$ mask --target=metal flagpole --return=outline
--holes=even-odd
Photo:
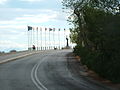
[[[41,51],[42,49],[42,28],[40,28],[41,38]]]
[[[33,45],[35,45],[35,30],[34,29],[36,28],[33,28],[33,33],[32,31],[33,37]]]
[[[36,34],[37,40],[37,51],[39,46],[38,45],[38,27],[36,28],[37,32],[36,30],[37,36]]]
[[[41,34],[40,36],[41,32],[40,34],[40,28],[38,29],[39,31],[38,30],[39,35],[38,33],[39,37],[38,40],[39,38],[39,50],[41,50],[41,42],[40,38]]]
[[[55,49],[55,38],[54,34],[55,32],[55,28],[53,28],[53,46],[54,44],[53,49]]]
[[[28,41],[28,51],[29,49],[29,31],[27,31]]]
[[[51,44],[52,41],[51,40],[52,36],[51,38],[50,31],[52,31],[51,27],[50,29],[49,27],[49,39],[50,45],[50,49],[52,49]]]
[[[66,29],[64,29],[64,47],[66,46],[66,42],[65,44],[66,38]]]
[[[47,28],[45,28],[45,51],[46,49],[46,32]]]
[[[49,51],[50,49],[50,43],[51,45],[50,40],[50,29],[49,32]]]
[[[60,48],[60,29],[59,27],[58,33],[59,45],[59,50]]]
[[[40,41],[41,35],[40,36],[41,33],[40,28],[38,34],[39,32],[39,50],[41,50],[41,39]]]
[[[38,50],[40,50],[40,32],[38,27]]]
[[[58,30],[58,50],[59,48],[59,28]]]
[[[40,50],[40,31],[38,27],[38,50]]]
[[[31,48],[32,51],[32,46],[34,43],[34,38],[33,40],[34,36],[33,38],[34,34],[33,36],[34,32],[33,34],[34,30],[33,32],[34,26],[31,32],[31,40],[32,38],[31,45],[32,43]]]
[[[30,50],[32,50],[32,29],[30,32]]]
[[[34,27],[33,29],[33,33],[32,31],[33,37],[33,45],[35,45],[35,41],[34,32]]]

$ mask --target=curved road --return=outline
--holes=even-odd
[[[71,72],[70,68],[68,68],[67,58],[66,55],[72,51],[70,50],[64,50],[60,51],[53,51],[43,52],[29,56],[23,58],[10,62],[2,64],[0,64],[0,90],[112,90],[110,88],[99,83],[88,79],[83,77],[83,76],[76,75],[75,73]]]

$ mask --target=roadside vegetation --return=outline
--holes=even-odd
[[[68,9],[69,12],[70,10],[70,16],[68,19],[69,22],[73,24],[73,27],[70,29],[71,33],[70,37],[72,42],[77,44],[74,49],[74,53],[79,56],[81,57],[81,62],[86,65],[87,65],[88,68],[93,70],[99,74],[99,75],[116,83],[120,83],[120,1],[118,0],[63,0],[63,3],[64,9]]]

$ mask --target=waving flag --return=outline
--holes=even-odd
[[[32,30],[32,27],[30,26],[28,26],[28,31]]]
[[[34,29],[36,28],[32,27],[33,30],[36,30]]]
[[[60,27],[59,30],[60,32]]]
[[[38,27],[35,29],[38,30]]]
[[[49,28],[49,31],[52,31],[52,28]]]
[[[48,28],[45,28],[45,32],[47,29]]]

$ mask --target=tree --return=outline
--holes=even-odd
[[[120,9],[119,0],[63,0],[63,5],[67,8],[65,9],[69,9],[72,11],[71,18],[69,18],[69,21],[73,23],[74,27],[74,28],[71,29],[71,38],[72,42],[76,42],[77,44],[78,45],[74,48],[74,52],[81,57],[81,59],[82,63],[87,65],[87,66],[95,71],[100,75],[115,82],[120,82],[120,71],[119,73],[120,65],[120,59],[119,61],[120,55],[120,31]]]
[[[77,30],[73,29],[75,28],[70,28],[70,33],[71,31],[70,38],[72,43],[80,43],[76,40],[78,40],[77,37],[78,35]]]
[[[94,15],[87,19],[87,21],[86,20],[87,16],[88,17],[87,13],[88,14],[90,15],[91,11],[97,11],[97,9],[99,13],[104,13],[104,15],[106,11],[107,15],[109,12],[109,14],[113,14],[117,13],[115,12],[119,6],[119,0],[63,0],[63,6],[67,7],[66,8],[66,9],[70,9],[72,12],[71,17],[75,19],[69,20],[70,21],[74,24],[75,28],[75,31],[78,32],[77,36],[78,40],[76,41],[80,42],[78,43],[84,46],[89,48],[90,46],[91,48],[91,44],[88,38],[88,27],[87,25],[89,24],[92,23],[88,21],[88,19],[93,18],[94,18]],[[98,27],[94,27],[95,30],[99,28]],[[100,26],[99,29],[101,28]],[[86,26],[86,22],[87,24]],[[73,33],[72,35],[74,35]]]

